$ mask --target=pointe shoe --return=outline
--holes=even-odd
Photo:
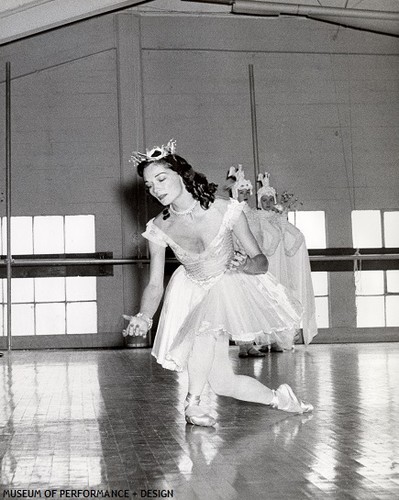
[[[262,352],[261,352],[254,347],[250,347],[250,348],[244,351],[240,351],[239,353],[239,357],[241,358],[254,357],[263,357],[266,355]]]
[[[262,353],[269,353],[271,352],[282,353],[284,352],[284,348],[279,345],[275,342],[273,343],[265,345],[264,345],[258,350]]]
[[[288,384],[282,384],[276,389],[278,390],[273,391],[274,395],[271,405],[274,408],[289,412],[296,413],[305,413],[313,411],[313,407],[310,403],[306,403],[302,401],[296,396],[291,388]]]
[[[265,354],[261,352],[254,347],[250,347],[247,352],[249,357],[265,357]]]
[[[211,427],[216,424],[216,420],[211,416],[203,411],[199,406],[200,400],[200,396],[195,396],[188,394],[185,401],[185,419],[188,424],[195,425],[205,427]]]

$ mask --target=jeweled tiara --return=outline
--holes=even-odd
[[[132,162],[135,167],[140,163],[144,161],[150,161],[148,162],[160,160],[170,154],[175,154],[176,150],[176,140],[172,139],[165,145],[158,147],[158,146],[151,149],[147,149],[145,153],[138,152],[133,152],[129,161]]]

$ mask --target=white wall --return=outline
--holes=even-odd
[[[273,183],[279,190],[292,189],[303,202],[305,210],[326,210],[329,247],[351,246],[350,213],[353,208],[398,208],[399,110],[399,44],[397,38],[358,31],[302,19],[264,19],[235,16],[135,15],[130,12],[93,19],[0,47],[0,110],[4,116],[4,61],[11,61],[13,80],[13,215],[95,213],[97,223],[97,251],[113,251],[116,258],[145,253],[145,243],[136,244],[134,238],[144,228],[145,220],[159,209],[152,203],[145,207],[143,192],[128,159],[132,150],[165,142],[173,137],[177,139],[178,152],[212,180],[222,186],[229,165],[242,163],[254,182],[248,66],[254,66],[258,124],[259,153],[262,166],[271,173]],[[106,345],[120,342],[121,313],[138,309],[141,288],[147,276],[143,269],[115,267],[115,277],[98,279],[100,340],[90,341]],[[354,289],[351,273],[335,273],[331,279],[331,330],[325,333],[332,339],[353,339],[359,332],[355,330]],[[0,216],[5,214],[5,204],[0,202]],[[2,139],[0,153],[4,156],[4,143]]]
[[[292,190],[304,204],[303,210],[322,210],[326,211],[327,247],[351,247],[351,210],[370,208],[399,208],[399,181],[398,170],[399,148],[398,132],[399,120],[399,44],[396,38],[353,30],[303,19],[266,19],[226,17],[148,17],[142,19],[142,49],[146,139],[149,144],[166,141],[170,137],[178,138],[178,149],[197,168],[222,186],[228,166],[241,162],[254,183],[248,67],[252,64],[254,69],[260,164],[271,174],[272,183],[280,192],[286,189]],[[330,328],[318,336],[317,340],[369,340],[378,338],[367,329],[356,329],[355,292],[352,273],[331,273],[330,286]],[[378,333],[380,339],[398,338],[398,331],[386,329]]]

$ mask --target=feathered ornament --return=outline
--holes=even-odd
[[[233,199],[238,199],[238,190],[249,190],[251,196],[253,192],[253,187],[250,181],[245,178],[244,171],[240,163],[237,168],[233,166],[228,170],[227,180],[231,182],[234,180],[234,184],[229,184],[228,187],[231,191]]]
[[[273,197],[274,201],[274,203],[277,203],[276,194],[276,189],[271,186],[270,185],[270,174],[266,171],[263,175],[261,172],[258,176],[258,181],[261,185],[260,189],[259,189],[257,194],[259,206],[261,206],[261,198],[266,195],[266,196]]]
[[[149,161],[149,162],[161,160],[163,158],[171,154],[175,154],[176,150],[176,139],[172,139],[165,145],[153,147],[152,149],[147,149],[145,153],[137,152],[139,151],[133,152],[129,161],[136,167],[140,163],[144,161]]]

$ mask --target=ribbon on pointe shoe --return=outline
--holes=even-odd
[[[285,411],[295,413],[301,413],[299,414],[310,412],[314,409],[312,405],[301,400],[296,396],[291,388],[288,384],[282,384],[276,389],[278,390],[273,390],[273,397],[272,402],[269,404],[274,408]]]
[[[211,416],[203,411],[199,406],[200,400],[200,396],[195,396],[189,393],[188,393],[184,404],[185,412],[185,419],[187,423],[194,425],[205,427],[211,427],[216,424],[216,420]]]

